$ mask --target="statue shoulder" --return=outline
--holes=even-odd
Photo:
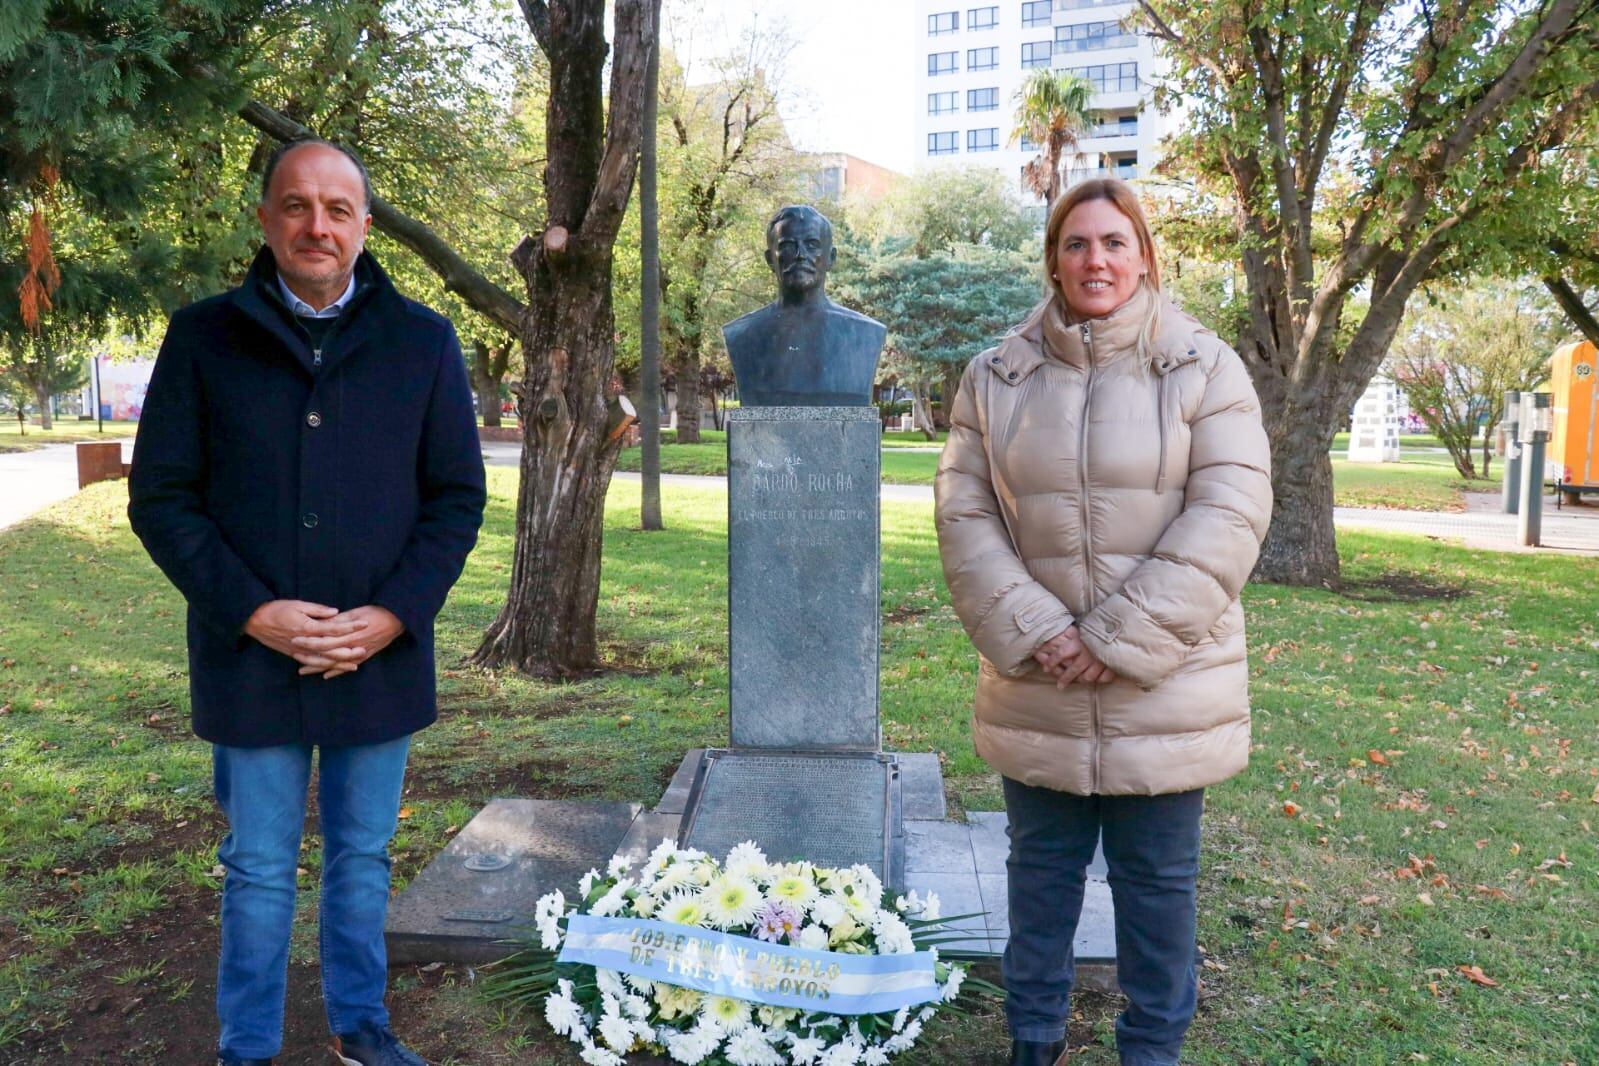
[[[774,302],[743,315],[727,323],[722,327],[725,338],[731,343],[753,330],[759,330],[777,316],[777,304]]]
[[[873,333],[886,334],[886,327],[880,322],[855,310],[833,303],[828,309],[829,319],[843,323],[846,328],[855,333],[868,335]]]

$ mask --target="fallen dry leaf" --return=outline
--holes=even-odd
[[[398,813],[397,817],[402,820],[411,817],[414,812],[412,808],[408,807],[401,807]]]
[[[1387,757],[1380,751],[1376,749],[1372,749],[1367,751],[1367,759],[1374,764],[1386,766],[1391,765]]]
[[[1472,982],[1484,987],[1499,987],[1499,983],[1485,975],[1479,965],[1474,964],[1469,966],[1463,965],[1458,966],[1457,970]]]
[[[1302,809],[1299,805],[1291,801],[1283,802],[1282,808],[1282,812],[1290,818],[1298,816]]]
[[[1358,902],[1362,905],[1373,905],[1378,904],[1382,901],[1380,895],[1374,894],[1370,894],[1360,898]]]

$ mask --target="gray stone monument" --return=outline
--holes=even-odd
[[[903,798],[900,761],[881,751],[878,707],[880,426],[869,396],[885,331],[879,323],[828,301],[823,286],[835,257],[828,220],[807,206],[780,209],[768,227],[766,259],[778,280],[778,300],[724,327],[743,405],[729,420],[729,557],[730,747],[705,752],[692,783],[679,839],[717,855],[743,840],[754,840],[774,859],[803,858],[824,865],[868,864],[894,886],[904,881]]]

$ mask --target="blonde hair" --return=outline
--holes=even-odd
[[[1146,272],[1140,280],[1140,289],[1147,289],[1153,296],[1161,291],[1159,262],[1155,252],[1154,238],[1136,193],[1127,182],[1113,178],[1086,180],[1071,187],[1051,205],[1046,224],[1043,262],[1045,281],[1051,300],[1057,301],[1066,321],[1073,319],[1058,281],[1054,276],[1054,261],[1057,243],[1066,218],[1080,204],[1095,200],[1107,200],[1129,220],[1138,243]],[[1141,365],[1148,369],[1158,327],[1160,300],[1150,299],[1138,333],[1137,354]]]

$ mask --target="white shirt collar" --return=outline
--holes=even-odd
[[[357,289],[353,271],[342,295],[322,310],[318,311],[294,294],[283,280],[281,273],[277,277],[277,282],[284,301],[294,314],[301,317],[327,318],[338,317]]]

